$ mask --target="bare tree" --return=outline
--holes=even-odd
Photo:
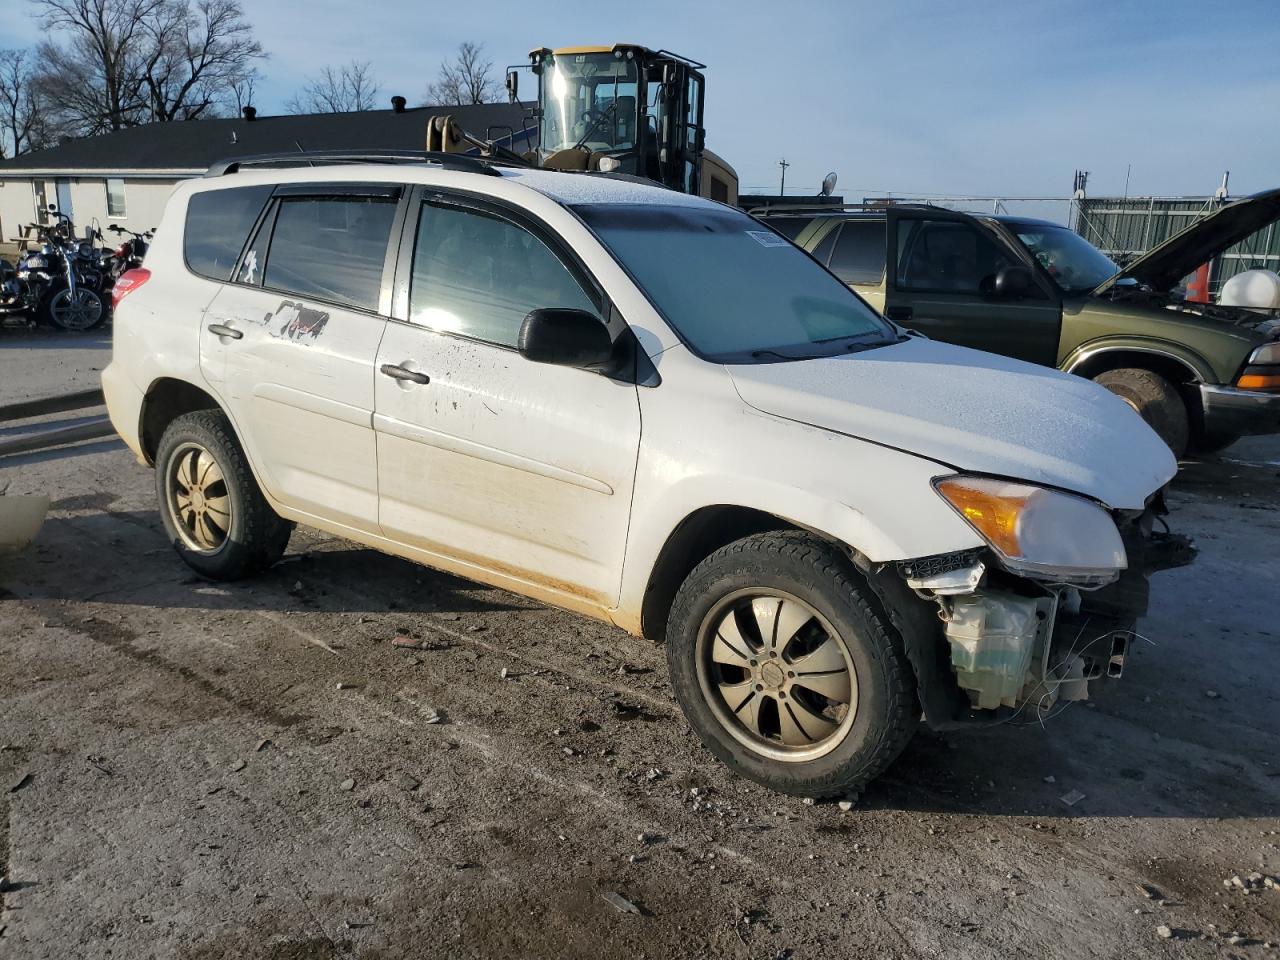
[[[239,0],[32,0],[37,16],[55,34],[39,47],[38,55],[44,67],[42,81],[59,120],[74,134],[87,135],[115,130],[145,122],[187,119],[216,112],[231,100],[231,85],[250,71],[264,54],[244,16]]]
[[[348,112],[374,109],[379,86],[369,61],[353,61],[349,64],[337,67],[325,66],[318,77],[308,81],[302,90],[287,101],[286,109],[295,114]]]
[[[253,73],[255,62],[264,56],[261,46],[254,37],[238,0],[197,0],[196,5],[170,0],[146,22],[147,46],[142,72],[149,97],[152,120],[159,121],[192,119],[211,112],[234,95],[234,85]]]
[[[229,84],[229,88],[236,113],[241,114],[245,106],[252,106],[255,100],[257,84],[260,76],[257,70],[251,70],[236,80]]]
[[[0,50],[0,158],[19,155],[47,145],[49,130],[28,50]]]
[[[65,35],[65,44],[47,40],[39,49],[39,56],[47,66],[45,84],[58,94],[58,110],[80,135],[120,129],[144,121],[147,113],[140,68],[145,60],[141,49],[147,41],[147,23],[163,9],[169,0],[33,0],[37,18],[50,28]]]
[[[498,101],[499,86],[491,74],[493,62],[483,57],[483,44],[464,42],[459,47],[456,59],[441,65],[437,80],[428,86],[425,98],[427,105],[447,105],[451,106],[488,103]]]

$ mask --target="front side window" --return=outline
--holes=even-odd
[[[227,282],[249,234],[271,195],[273,187],[269,185],[210,190],[193,194],[188,203],[184,233],[184,255],[188,268],[197,274],[216,281]]]
[[[830,269],[844,282],[857,284],[878,283],[884,274],[886,257],[886,223],[882,221],[865,221],[851,220],[844,223],[829,262]]]
[[[897,269],[897,286],[899,290],[961,293],[977,295],[988,295],[996,272],[1013,263],[994,243],[970,223],[940,220],[911,219],[900,221]]]
[[[264,287],[373,311],[377,309],[391,226],[397,204],[392,198],[349,196],[345,197],[304,197],[281,199],[263,275]]]
[[[124,180],[119,178],[109,178],[105,180],[106,192],[106,200],[107,214],[109,218],[126,218],[125,191]]]
[[[724,363],[774,362],[840,354],[853,350],[897,341],[897,333],[877,313],[805,253],[744,213],[720,207],[623,204],[585,204],[573,208],[625,268],[676,332],[702,357]]]
[[[428,203],[421,208],[415,244],[409,294],[410,321],[434,329],[509,347],[516,346],[523,319],[533,310],[547,308],[576,308],[599,315],[599,310],[561,260],[546,245],[526,229],[504,218],[476,209]]]

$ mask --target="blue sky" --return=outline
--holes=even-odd
[[[634,4],[506,2],[451,4],[413,0],[311,0],[305,4],[246,0],[245,7],[271,57],[263,66],[260,113],[279,112],[288,96],[318,67],[355,58],[373,60],[384,100],[396,92],[417,103],[439,65],[463,40],[481,41],[498,67],[523,61],[530,47],[627,41],[672,49],[707,63],[708,146],[736,167],[744,187],[776,188],[780,156],[789,160],[788,188],[813,187],[832,169],[846,198],[890,191],[898,194],[1067,195],[1075,168],[1091,170],[1091,194],[1121,193],[1131,163],[1130,194],[1210,194],[1228,168],[1236,195],[1280,184],[1280,23],[1274,0],[1240,0],[1218,5],[1182,0],[1049,2],[1045,0],[973,0],[947,3],[918,0],[698,3],[652,0]],[[27,0],[0,0],[0,47],[24,45],[40,38]]]

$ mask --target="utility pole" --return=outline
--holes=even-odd
[[[781,169],[780,196],[785,196],[785,178],[786,170],[790,165],[784,158],[779,161],[779,165]]]

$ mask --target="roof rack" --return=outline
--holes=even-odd
[[[216,177],[237,172],[247,167],[286,167],[368,163],[375,164],[434,163],[446,169],[496,176],[501,176],[493,166],[502,162],[463,154],[428,151],[385,150],[381,151],[340,150],[336,151],[302,151],[286,153],[256,155],[217,161],[208,168],[205,177]]]
[[[928,207],[933,205],[919,202],[905,203],[888,198],[879,201],[835,204],[831,203],[765,204],[750,208],[746,211],[752,215],[765,215],[769,214],[838,212],[854,210],[880,211],[890,206],[901,207]]]

